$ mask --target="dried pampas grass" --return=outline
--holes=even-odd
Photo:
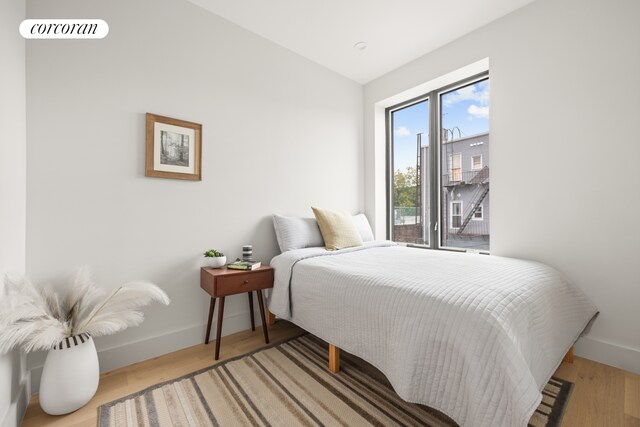
[[[4,284],[6,296],[0,300],[0,355],[20,347],[27,352],[50,349],[64,338],[84,333],[96,336],[113,334],[129,327],[139,325],[144,319],[142,308],[154,302],[168,305],[170,301],[165,292],[152,283],[138,281],[125,284],[119,287],[105,299],[104,292],[91,279],[89,268],[83,268],[78,271],[70,288],[65,295],[60,295],[48,286],[37,287],[25,278],[13,279],[6,277]]]

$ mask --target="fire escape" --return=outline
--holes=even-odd
[[[477,185],[475,192],[472,195],[470,207],[467,211],[463,221],[461,225],[456,232],[457,235],[461,235],[478,210],[486,196],[488,195],[490,188],[487,184],[489,183],[489,177],[490,175],[488,166],[485,166],[475,174],[466,184]],[[461,183],[465,183],[463,180]]]

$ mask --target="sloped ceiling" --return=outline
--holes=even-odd
[[[188,0],[242,27],[360,83],[366,83],[533,1],[528,0],[293,0]],[[367,49],[359,50],[353,47],[357,42],[367,42]]]

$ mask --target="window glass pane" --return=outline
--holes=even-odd
[[[455,201],[457,202],[451,202],[451,227],[454,228],[459,228],[461,224],[462,206],[462,202]]]
[[[479,205],[473,216],[474,219],[477,220],[481,220],[483,217],[483,211],[482,213],[483,206],[481,205]]]
[[[472,169],[474,170],[478,170],[482,168],[482,155],[476,155],[472,157]]]
[[[461,153],[456,153],[449,156],[449,173],[452,181],[461,181]]]
[[[429,221],[429,155],[428,151],[429,103],[427,99],[400,109],[391,112],[393,163],[393,185],[392,202],[393,210],[392,241],[428,245]]]
[[[486,79],[440,94],[440,136],[441,158],[440,162],[441,178],[441,246],[446,247],[490,250],[489,214],[490,210],[489,199],[489,80]]]

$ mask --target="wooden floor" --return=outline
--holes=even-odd
[[[640,376],[615,368],[575,356],[573,364],[563,363],[556,373],[558,377],[571,381],[575,384],[562,425],[564,427],[610,426],[633,427],[640,427]],[[39,406],[37,396],[31,398],[22,426],[59,426],[68,427],[97,425],[97,409],[99,405],[138,391],[154,384],[181,376],[213,364],[213,342],[208,345],[202,344],[112,371],[102,375],[99,388],[95,396],[86,406],[71,414],[64,416],[54,417],[44,414]],[[220,360],[228,359],[265,346],[261,329],[257,327],[255,332],[247,331],[224,337],[221,345]],[[303,331],[286,321],[279,321],[269,330],[272,343],[284,340],[299,334]]]

